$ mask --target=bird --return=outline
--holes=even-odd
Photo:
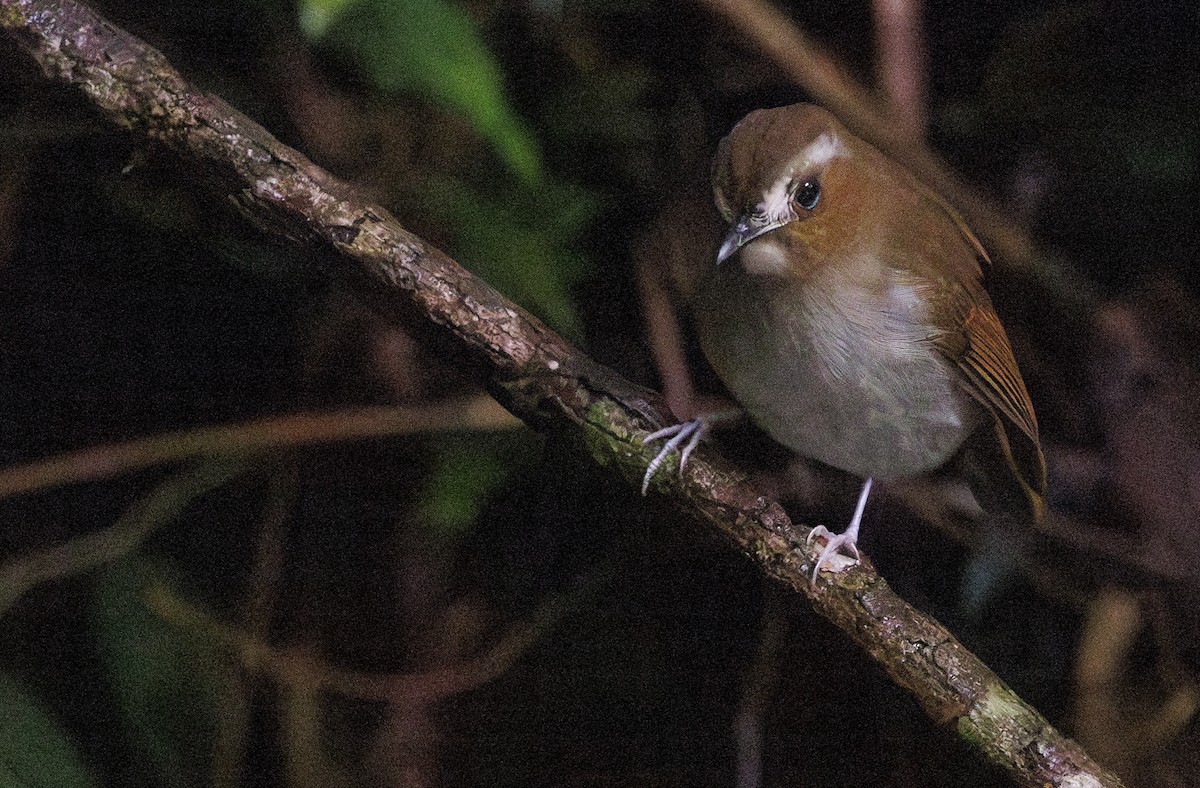
[[[858,561],[857,538],[873,482],[926,476],[947,467],[965,481],[986,513],[1038,522],[1043,514],[1047,479],[1035,413],[1007,336],[982,282],[989,255],[958,212],[908,170],[845,128],[829,111],[809,103],[752,111],[719,143],[713,166],[713,197],[728,230],[692,304],[697,337],[708,362],[741,408],[767,435],[794,453],[864,479],[849,527],[839,534],[817,525],[807,539],[826,538],[813,569],[812,582],[838,552]],[[670,438],[647,468],[642,491],[670,451],[680,447],[680,470],[711,424],[703,417],[649,434],[644,442]]]

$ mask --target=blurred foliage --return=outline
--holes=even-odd
[[[583,189],[563,182],[547,181],[535,188],[513,188],[500,195],[486,195],[457,178],[445,176],[432,178],[422,190],[430,212],[454,229],[454,249],[460,262],[502,292],[517,300],[565,335],[578,341],[583,335],[572,292],[589,269],[586,259],[571,248],[596,214],[596,199]]]
[[[548,89],[541,117],[541,127],[554,144],[563,165],[579,168],[603,166],[611,170],[598,174],[610,185],[616,175],[634,186],[640,196],[660,194],[664,178],[671,175],[656,159],[665,108],[656,101],[655,91],[659,86],[659,77],[642,64],[617,63],[607,68],[596,67],[566,70],[561,81]]]
[[[373,87],[381,92],[406,92],[423,96],[465,117],[478,135],[490,142],[508,169],[508,175],[486,164],[468,168],[466,174],[439,173],[427,169],[411,174],[413,195],[420,208],[441,225],[454,228],[450,251],[461,262],[576,342],[583,337],[572,291],[590,266],[579,250],[581,234],[597,214],[597,201],[585,190],[546,172],[537,140],[506,94],[502,71],[470,15],[458,5],[442,0],[307,0],[299,4],[300,22],[312,40],[361,62]]]
[[[589,192],[546,173],[536,140],[507,97],[500,67],[468,13],[456,4],[439,0],[309,0],[298,3],[301,27],[315,41],[348,54],[362,65],[378,90],[418,93],[464,115],[478,134],[491,143],[516,179],[484,169],[462,175],[434,172],[417,175],[414,190],[419,207],[442,226],[454,228],[449,248],[461,263],[576,342],[584,337],[573,292],[589,269],[588,260],[577,251],[580,238],[597,214],[598,203]],[[449,439],[435,449],[433,464],[418,500],[418,519],[446,539],[473,526],[487,498],[500,488],[513,469],[493,442],[477,441],[471,447]]]
[[[1187,42],[1195,31],[1187,31],[1187,22],[1158,11],[1094,2],[1058,6],[1012,27],[992,59],[981,91],[982,105],[994,121],[1006,128],[1031,133],[1073,171],[1102,176],[1127,188],[1132,185],[1176,187],[1196,180],[1200,161],[1200,116],[1190,109],[1200,104],[1200,63],[1179,69],[1170,63],[1185,62]],[[1136,29],[1152,22],[1183,25],[1176,35],[1166,39],[1150,39]],[[1125,73],[1114,73],[1113,47],[1126,50],[1117,67],[1126,69]]]
[[[154,784],[176,788],[209,785],[222,685],[231,667],[220,646],[211,639],[169,625],[147,607],[146,596],[152,585],[175,573],[166,566],[132,558],[110,568],[98,581],[93,615],[98,648],[118,700],[126,729],[156,774]]]
[[[529,452],[517,444],[527,441],[528,436],[447,435],[438,443],[428,481],[418,497],[417,514],[419,521],[445,538],[460,537],[476,525],[486,504],[521,467],[516,457]]]
[[[542,165],[537,145],[529,130],[506,100],[501,71],[467,13],[454,3],[439,0],[301,0],[299,13],[307,33],[317,40],[325,41],[361,59],[377,87],[387,91],[406,90],[421,93],[465,115],[480,133],[493,144],[511,170],[528,183],[535,184],[541,179]]]
[[[11,676],[0,671],[0,785],[15,788],[90,788],[96,784],[65,731],[43,705]]]
[[[1195,285],[1200,283],[1193,266],[1178,267],[1178,261],[1195,242],[1193,201],[1200,196],[1200,63],[1194,43],[1200,35],[1200,15],[1182,5],[1165,4],[1142,7],[1103,1],[1054,5],[1010,26],[990,59],[976,102],[988,133],[1022,145],[1010,167],[1030,167],[1021,157],[1042,156],[1056,171],[1041,188],[1050,190],[1034,211],[1038,231],[1079,258],[1087,272],[1105,284],[1124,286],[1149,265],[1175,267]],[[1180,227],[1176,233],[1162,233],[1156,227]],[[1099,255],[1078,252],[1095,248]]]

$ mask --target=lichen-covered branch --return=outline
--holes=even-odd
[[[651,454],[640,443],[645,433],[667,420],[658,397],[587,359],[544,325],[411,233],[380,207],[364,202],[349,188],[225,103],[194,88],[156,51],[73,0],[0,0],[0,23],[7,35],[7,42],[36,62],[49,80],[78,88],[111,122],[161,144],[214,188],[214,199],[232,199],[243,214],[261,228],[312,247],[316,258],[336,259],[334,274],[366,288],[373,302],[412,315],[415,311],[451,334],[481,362],[489,389],[505,406],[536,429],[567,438],[585,447],[593,462],[613,469],[630,484],[638,484]],[[1063,737],[939,624],[897,597],[867,561],[814,589],[807,580],[812,564],[802,538],[777,503],[763,498],[740,473],[711,452],[701,450],[683,480],[661,473],[652,488],[753,559],[767,575],[790,589],[845,632],[917,698],[935,722],[951,726],[1021,785],[1120,786],[1074,743]]]

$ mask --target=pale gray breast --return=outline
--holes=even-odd
[[[737,265],[723,265],[702,289],[697,306],[697,326],[705,356],[754,421],[776,440],[798,453],[861,476],[883,478],[919,475],[946,463],[973,427],[977,408],[955,384],[951,367],[930,341],[913,284],[889,269],[878,268],[885,279],[875,290],[849,289],[841,276],[792,287],[786,298],[764,298],[764,289],[786,286],[777,276],[750,275]]]

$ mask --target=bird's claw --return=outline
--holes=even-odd
[[[812,576],[812,582],[815,586],[821,568],[831,563],[834,559],[841,558],[845,562],[839,567],[828,566],[832,571],[838,572],[859,562],[860,558],[856,542],[857,534],[849,531],[841,534],[834,534],[821,524],[811,530],[806,540],[806,548],[816,537],[825,537],[826,545],[821,551],[815,564]]]
[[[816,537],[825,537],[826,544],[817,559],[812,576],[812,582],[815,587],[821,567],[832,563],[834,558],[843,558],[843,564],[837,568],[830,566],[831,571],[839,572],[859,562],[860,558],[856,543],[866,504],[873,485],[873,478],[867,478],[862,486],[851,522],[842,534],[832,534],[824,525],[819,525],[811,530],[806,540],[806,548]],[[843,554],[842,550],[853,555],[851,557]]]
[[[680,452],[679,473],[681,478],[689,457],[708,430],[708,422],[702,418],[697,418],[658,430],[646,436],[642,441],[643,445],[665,438],[669,438],[649,464],[643,479],[641,491],[644,496],[647,492],[650,480],[671,451],[684,444]]]

